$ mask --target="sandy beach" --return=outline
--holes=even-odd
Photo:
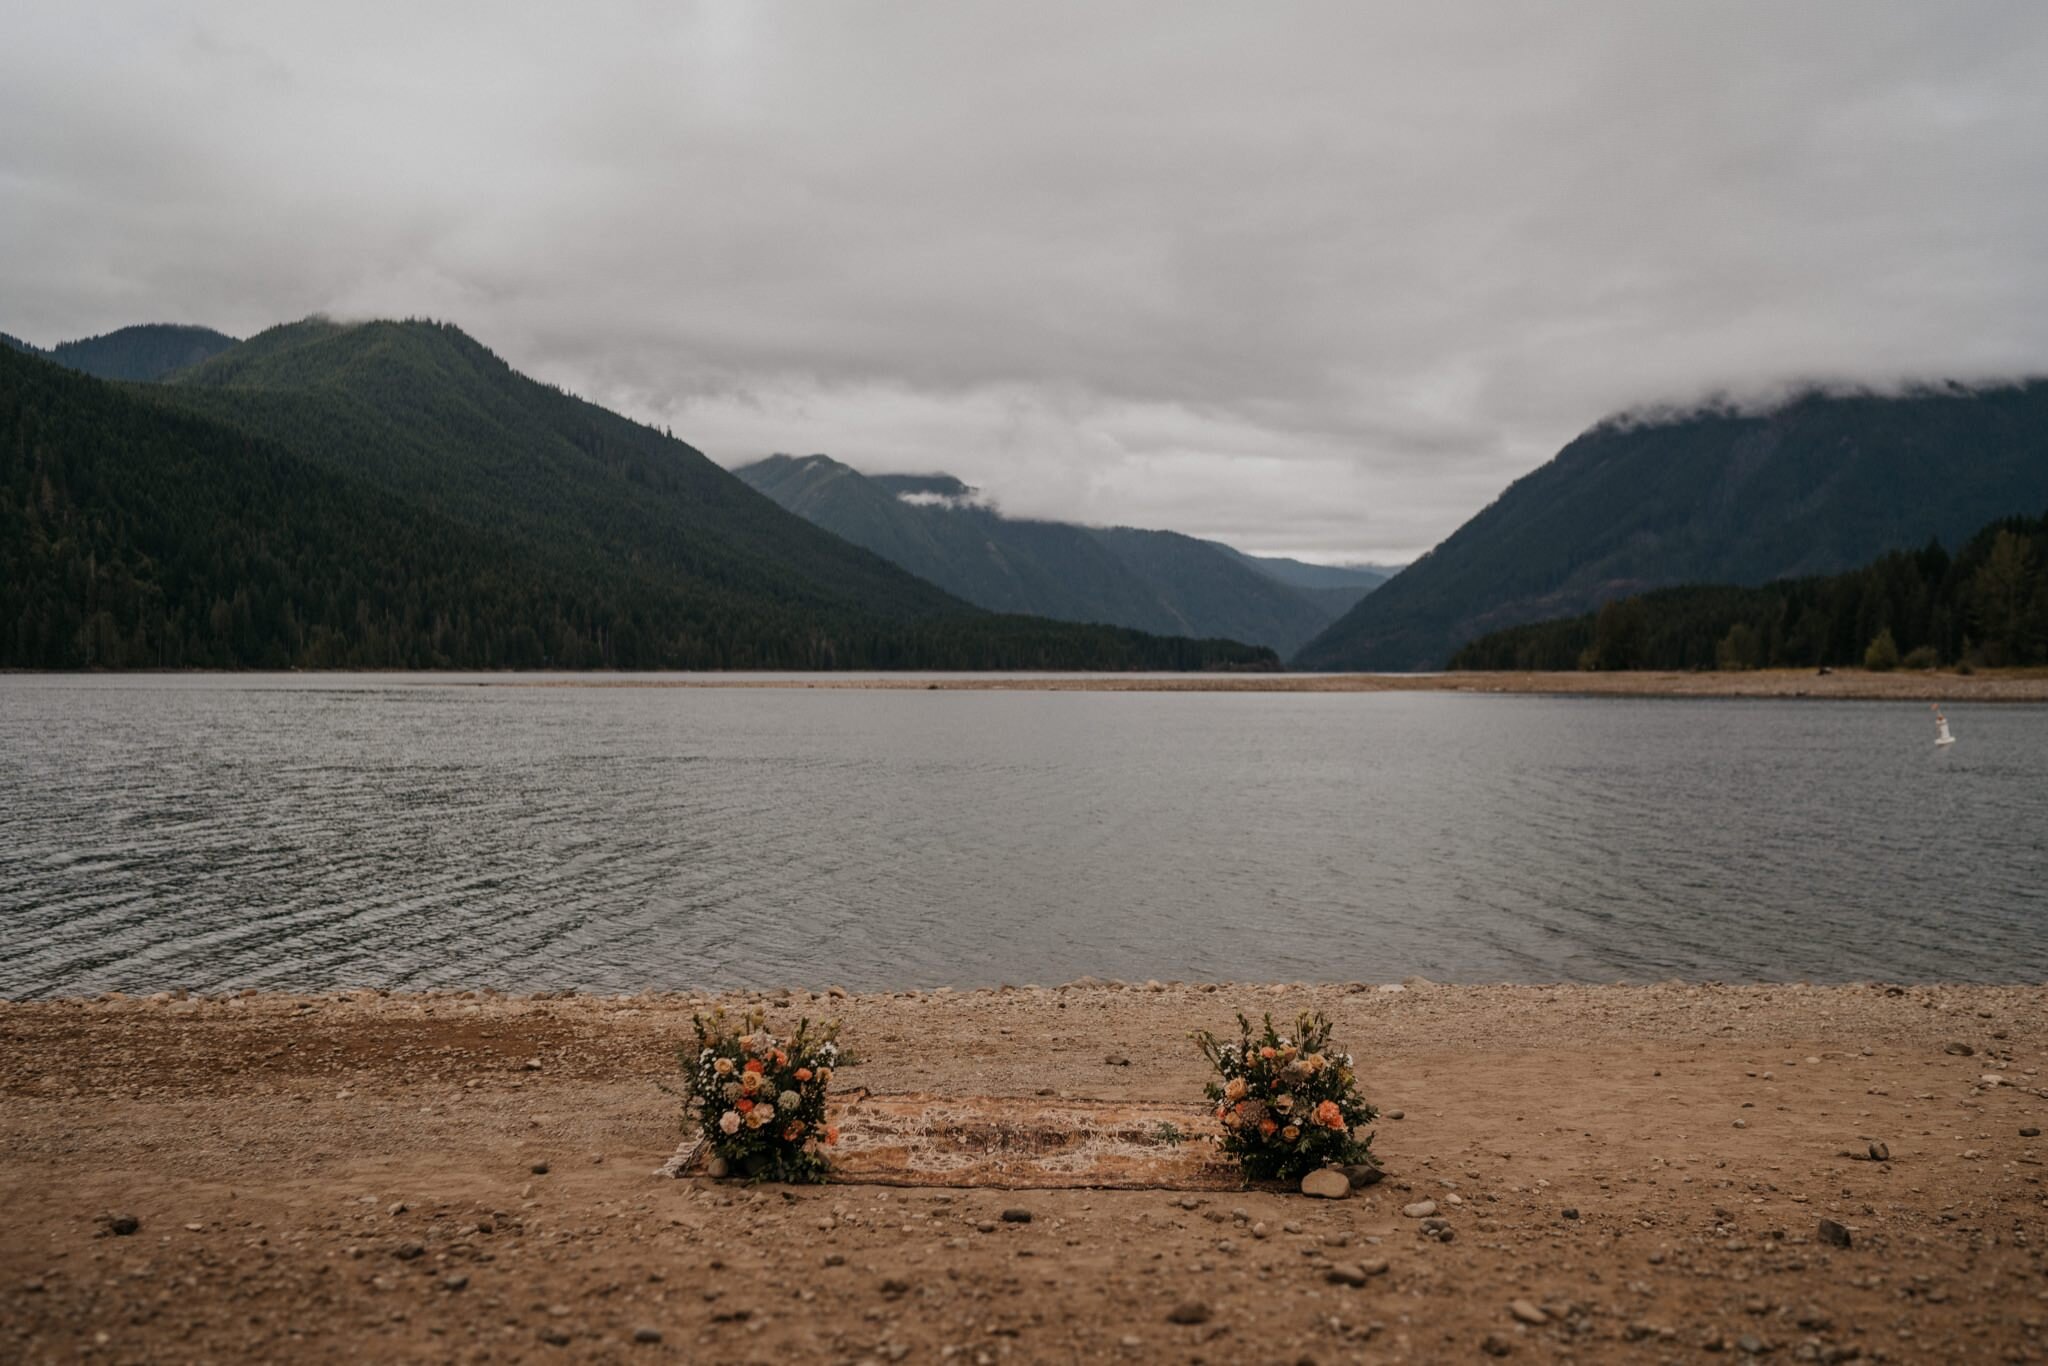
[[[1895,672],[1780,670],[1742,672],[1469,672],[1430,674],[1294,674],[1222,673],[1198,676],[1147,674],[1058,676],[954,675],[934,678],[922,675],[844,677],[828,674],[767,678],[708,675],[684,679],[597,675],[573,679],[523,680],[512,674],[496,686],[634,688],[727,688],[987,691],[1334,693],[1427,692],[1633,697],[1747,698],[1972,702],[2048,702],[2048,669]]]
[[[664,1090],[700,996],[534,999],[471,993],[68,1000],[0,1005],[0,1172],[10,1233],[0,1250],[0,1356],[15,1360],[1193,1361],[1730,1360],[2031,1361],[2048,1352],[2048,1206],[2040,1067],[2048,1037],[2048,987],[1436,987],[1102,985],[861,996],[795,992],[766,996],[774,1020],[836,1016],[855,1061],[834,1084],[878,1093],[1187,1102],[1204,1080],[1190,1030],[1229,1027],[1234,1010],[1327,1010],[1384,1114],[1376,1130],[1387,1178],[1339,1202],[1266,1191],[822,1187],[791,1189],[654,1176],[682,1139],[679,1100]],[[1427,1199],[1451,1232],[1443,1242],[1402,1210]]]

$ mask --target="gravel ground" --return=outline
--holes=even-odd
[[[2048,1357],[2048,1195],[2042,1184],[2044,987],[1385,987],[1112,985],[859,996],[791,991],[767,997],[776,1018],[837,1016],[855,1062],[837,1080],[886,1092],[1169,1100],[1198,1095],[1203,1069],[1188,1032],[1229,1026],[1234,1009],[1329,1012],[1377,1104],[1385,1181],[1336,1202],[1287,1193],[755,1187],[651,1176],[680,1140],[680,1101],[666,1090],[696,997],[514,999],[485,993],[0,1002],[0,1172],[8,1234],[0,1248],[0,1360],[1208,1361],[1739,1360],[2033,1361]]]

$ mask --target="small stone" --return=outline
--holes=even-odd
[[[1514,1346],[1511,1340],[1497,1332],[1487,1333],[1480,1343],[1481,1350],[1488,1356],[1503,1358],[1513,1353]]]
[[[1569,1207],[1562,1209],[1561,1214],[1562,1218],[1575,1221],[1579,1219],[1580,1213],[1578,1209],[1574,1207]]]
[[[1352,1188],[1352,1180],[1341,1170],[1325,1167],[1311,1171],[1302,1178],[1300,1188],[1303,1194],[1321,1199],[1341,1199],[1348,1196]]]
[[[1253,1238],[1263,1240],[1269,1236],[1269,1231],[1265,1222],[1261,1221],[1252,1224],[1250,1231]]]
[[[845,1256],[840,1253],[835,1252],[826,1254],[823,1258],[823,1265],[830,1267],[842,1266],[845,1262]]]
[[[543,1065],[542,1061],[538,1056],[524,1060],[523,1069],[529,1071],[537,1071],[542,1070]]]
[[[664,1335],[661,1330],[650,1326],[641,1326],[634,1329],[632,1337],[636,1344],[650,1345],[662,1343]]]
[[[1755,1356],[1764,1354],[1769,1350],[1766,1344],[1759,1338],[1752,1334],[1743,1334],[1737,1340],[1737,1346],[1745,1354]]]
[[[2027,1138],[2032,1138],[2040,1136],[2041,1130],[2035,1126],[2020,1127],[2018,1132],[2020,1137]]]
[[[415,1260],[424,1255],[425,1249],[423,1245],[417,1242],[404,1242],[394,1248],[391,1255],[397,1260],[406,1261]]]
[[[1366,1188],[1381,1181],[1386,1173],[1380,1168],[1370,1164],[1354,1164],[1339,1169],[1344,1172],[1353,1190]]]
[[[1837,1247],[1846,1248],[1851,1246],[1852,1241],[1849,1229],[1842,1224],[1832,1219],[1822,1219],[1818,1221],[1818,1234],[1822,1241]]]
[[[459,1292],[467,1288],[470,1279],[467,1275],[458,1273],[445,1276],[441,1283],[443,1290],[450,1292]]]
[[[1975,1051],[1973,1047],[1967,1043],[1959,1041],[1952,1041],[1945,1046],[1944,1052],[1949,1055],[1966,1057],[1974,1055]]]
[[[1746,1121],[1741,1119],[1737,1119],[1733,1121],[1732,1127],[1739,1129],[1746,1129],[1748,1126]]]
[[[1032,1222],[1033,1216],[1031,1210],[1020,1207],[1011,1207],[1003,1210],[1000,1215],[1001,1222],[1023,1224]]]
[[[707,1161],[705,1170],[708,1177],[715,1180],[723,1180],[730,1174],[731,1168],[729,1160],[722,1156],[713,1156]]]
[[[532,1164],[530,1168],[531,1173],[535,1175],[545,1175],[549,1173],[550,1165],[547,1161],[540,1161]]]
[[[402,1201],[397,1201],[389,1205],[387,1209],[388,1216],[394,1218],[402,1215],[407,1212],[409,1207]]]
[[[1403,1206],[1402,1212],[1405,1217],[1419,1219],[1425,1218],[1435,1215],[1437,1211],[1437,1204],[1432,1200],[1426,1199]]]
[[[1333,1265],[1324,1273],[1328,1283],[1361,1287],[1367,1284],[1369,1276],[1361,1266],[1346,1263]]]
[[[1395,1109],[1386,1112],[1385,1117],[1390,1120],[1397,1121],[1405,1119],[1405,1110]]]
[[[886,1278],[880,1283],[879,1290],[882,1295],[889,1298],[896,1298],[908,1293],[911,1288],[909,1282],[902,1278]]]
[[[1510,1302],[1508,1308],[1512,1317],[1518,1321],[1533,1326],[1541,1326],[1549,1322],[1549,1314],[1529,1300],[1518,1298]]]
[[[571,1340],[571,1335],[566,1331],[556,1328],[549,1327],[540,1329],[537,1335],[542,1342],[555,1346],[567,1346]]]
[[[1116,1067],[1127,1067],[1131,1065],[1130,1060],[1127,1056],[1116,1053],[1105,1054],[1104,1061],[1105,1065]]]
[[[138,1217],[130,1213],[110,1213],[101,1216],[100,1222],[106,1232],[116,1236],[131,1236],[140,1230],[141,1222]]]
[[[1195,1325],[1205,1323],[1210,1319],[1211,1313],[1209,1306],[1205,1302],[1198,1300],[1186,1300],[1176,1305],[1166,1316],[1168,1322],[1183,1325]]]
[[[998,1225],[994,1220],[981,1220],[976,1225],[977,1231],[983,1234],[991,1234],[997,1231]]]
[[[1871,1141],[1868,1146],[1867,1152],[1870,1160],[1874,1161],[1883,1162],[1890,1160],[1890,1152],[1887,1144],[1881,1141]]]

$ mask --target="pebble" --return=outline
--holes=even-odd
[[[1844,1248],[1850,1247],[1852,1241],[1850,1232],[1847,1227],[1834,1220],[1821,1218],[1818,1222],[1818,1234],[1822,1241],[1837,1247]]]
[[[1356,1164],[1339,1169],[1346,1174],[1353,1189],[1361,1189],[1379,1183],[1384,1177],[1384,1172],[1381,1168],[1368,1164]]]
[[[1329,1283],[1360,1287],[1366,1285],[1371,1278],[1386,1273],[1390,1265],[1385,1258],[1375,1258],[1356,1263],[1341,1263],[1331,1266],[1326,1273],[1326,1279]]]
[[[1513,1352],[1514,1346],[1511,1340],[1496,1331],[1486,1335],[1480,1343],[1481,1349],[1486,1355],[1497,1357],[1506,1357]]]
[[[405,1242],[393,1249],[392,1256],[396,1259],[403,1261],[409,1261],[414,1260],[424,1255],[425,1249],[423,1245],[417,1242]]]
[[[110,1213],[102,1216],[100,1221],[106,1231],[116,1236],[131,1236],[140,1230],[141,1222],[137,1216],[129,1213]]]
[[[991,1234],[995,1232],[998,1226],[996,1222],[992,1220],[981,1220],[976,1225],[977,1231],[983,1234]]]
[[[1405,1119],[1405,1110],[1395,1109],[1386,1112],[1385,1117],[1390,1120],[1397,1121]]]
[[[535,1175],[547,1175],[550,1169],[550,1164],[545,1161],[540,1161],[532,1164],[530,1168],[531,1173]]]
[[[1109,1066],[1120,1067],[1131,1066],[1129,1057],[1121,1054],[1111,1053],[1104,1056],[1104,1063]]]
[[[647,1345],[658,1344],[663,1341],[663,1334],[661,1330],[650,1326],[643,1326],[633,1329],[633,1339],[635,1343]]]
[[[1000,1218],[1004,1223],[1032,1223],[1033,1215],[1030,1210],[1019,1207],[1005,1208],[1001,1213]]]
[[[458,1273],[445,1276],[441,1283],[444,1290],[451,1292],[458,1292],[466,1289],[469,1283],[468,1275]]]
[[[714,1156],[708,1160],[705,1168],[707,1176],[715,1180],[722,1180],[730,1174],[731,1168],[729,1160],[722,1156]]]
[[[1541,1326],[1549,1322],[1549,1314],[1529,1300],[1518,1298],[1510,1302],[1508,1308],[1512,1317],[1518,1321],[1533,1326]]]
[[[1309,1172],[1301,1179],[1300,1188],[1303,1194],[1313,1197],[1327,1199],[1340,1199],[1348,1196],[1352,1188],[1352,1179],[1339,1169],[1325,1167]]]
[[[1971,1045],[1960,1041],[1953,1041],[1945,1046],[1944,1052],[1949,1055],[1966,1057],[1974,1055],[1975,1051]]]
[[[2019,1136],[2026,1138],[2032,1138],[2040,1136],[2041,1130],[2035,1126],[2027,1126],[2019,1129]]]
[[[1562,1209],[1561,1214],[1564,1219],[1577,1221],[1580,1216],[1579,1210],[1573,1206]]]
[[[1426,1199],[1403,1206],[1402,1212],[1405,1217],[1418,1219],[1430,1217],[1437,1213],[1437,1206],[1434,1200]]]
[[[1168,1322],[1185,1325],[1195,1325],[1207,1322],[1211,1315],[1210,1307],[1204,1302],[1199,1300],[1187,1300],[1176,1305],[1166,1316]]]

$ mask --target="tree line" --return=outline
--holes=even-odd
[[[1448,667],[1473,670],[1734,670],[1767,667],[1987,667],[2048,664],[2048,516],[2007,518],[1980,529],[1954,556],[1933,540],[1919,550],[1888,553],[1857,571],[1753,586],[1693,586],[1669,588],[1611,601],[1593,613],[1510,628],[1481,637],[1458,649]]]

